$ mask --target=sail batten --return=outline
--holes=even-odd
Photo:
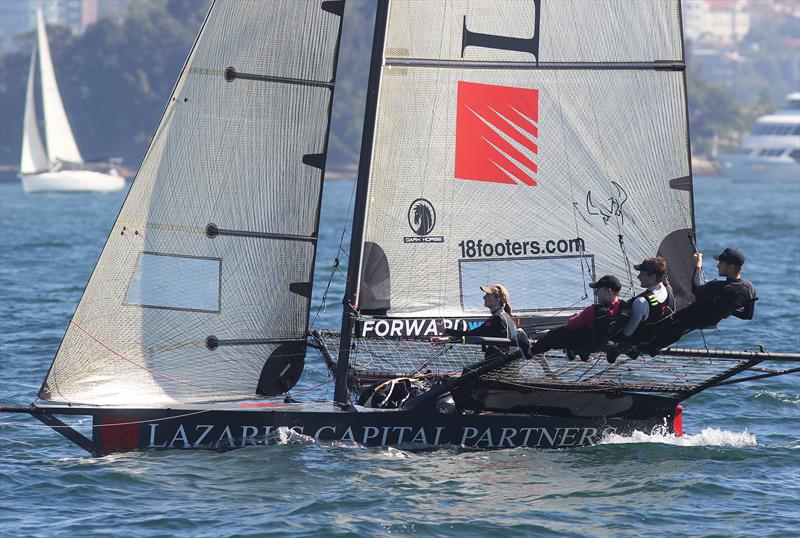
[[[686,69],[684,62],[676,61],[630,62],[511,62],[460,60],[452,60],[425,58],[386,57],[384,64],[388,66],[401,67],[421,67],[471,69],[492,69],[555,70],[584,69],[613,70],[670,70],[678,71]]]
[[[239,79],[292,84],[331,88],[333,87],[333,83],[325,81],[312,80],[273,76],[261,74],[248,73],[244,73],[233,70],[233,71],[228,68],[225,73],[226,79],[230,80]]]

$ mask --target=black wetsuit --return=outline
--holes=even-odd
[[[647,346],[656,349],[661,349],[677,341],[684,334],[692,330],[713,326],[731,315],[744,319],[752,319],[752,305],[756,298],[756,290],[751,283],[742,279],[714,280],[705,284],[701,284],[701,272],[700,268],[695,268],[692,281],[692,289],[696,301],[675,314],[671,324]]]
[[[516,325],[512,317],[505,310],[501,310],[499,313],[494,315],[479,326],[471,330],[463,331],[452,329],[447,329],[444,333],[450,336],[462,336],[466,337],[473,336],[486,337],[507,338],[513,341],[516,336]]]
[[[473,336],[482,337],[505,338],[510,339],[513,347],[515,345],[517,334],[516,324],[511,315],[504,310],[494,315],[479,326],[473,329],[466,331],[451,329],[444,330],[446,335],[453,336],[458,336],[469,337]],[[488,345],[483,345],[485,359],[489,360],[498,356],[494,351],[494,346]]]

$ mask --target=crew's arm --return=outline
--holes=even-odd
[[[499,329],[500,323],[494,316],[487,320],[477,327],[473,329],[465,331],[454,329],[448,329],[444,332],[449,336],[466,337],[472,336],[491,337],[501,336],[506,337],[505,333],[500,333],[501,326]]]
[[[692,293],[696,296],[701,295],[703,290],[704,286],[702,282],[702,266],[703,262],[702,257],[702,253],[696,252],[693,256],[695,266],[694,269],[692,279]]]
[[[628,322],[622,332],[623,337],[630,337],[636,330],[640,324],[645,318],[648,312],[648,305],[646,299],[642,297],[638,297],[634,302],[631,308],[630,317]]]
[[[571,317],[566,324],[566,329],[571,331],[581,328],[592,328],[595,319],[594,306],[589,306],[576,315]]]
[[[695,266],[692,278],[692,291],[693,295],[697,296],[701,296],[705,290],[705,286],[702,282],[702,267]]]

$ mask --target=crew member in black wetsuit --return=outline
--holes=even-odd
[[[752,319],[754,311],[754,304],[757,299],[755,287],[749,282],[741,278],[742,267],[745,262],[745,256],[736,248],[726,248],[721,254],[713,256],[718,262],[718,274],[727,280],[713,280],[705,284],[701,283],[702,262],[702,254],[698,252],[694,255],[695,265],[692,281],[692,291],[695,297],[695,302],[676,313],[670,325],[646,347],[652,353],[677,341],[689,331],[713,326],[731,315],[746,320]]]
[[[583,311],[569,319],[565,325],[551,330],[533,344],[530,350],[530,355],[538,355],[552,349],[565,349],[568,360],[572,360],[575,356],[579,356],[583,361],[588,360],[590,352],[596,351],[605,346],[609,338],[619,330],[621,304],[619,298],[619,293],[622,287],[619,279],[611,275],[604,275],[597,282],[588,285],[594,288],[598,303],[586,307]]]
[[[464,331],[449,328],[444,331],[446,335],[453,336],[468,337],[472,336],[506,338],[513,341],[516,337],[517,331],[515,322],[511,315],[512,310],[508,290],[501,284],[493,284],[479,288],[484,292],[484,305],[490,310],[492,317],[476,328]]]

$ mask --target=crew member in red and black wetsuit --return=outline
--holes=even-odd
[[[713,256],[718,262],[718,275],[727,278],[723,281],[716,279],[705,284],[701,283],[702,261],[702,254],[698,252],[694,255],[695,265],[692,282],[692,290],[696,301],[676,313],[670,325],[647,346],[647,351],[652,353],[677,341],[689,331],[713,326],[731,315],[746,320],[752,319],[754,312],[754,304],[757,299],[754,286],[749,282],[741,278],[742,268],[745,262],[745,257],[737,248],[726,248],[721,254]]]
[[[588,360],[588,354],[601,348],[616,331],[619,323],[621,304],[619,300],[619,293],[622,287],[620,281],[615,276],[605,275],[589,286],[595,289],[597,303],[586,308],[578,314],[569,319],[566,325],[549,331],[531,346],[530,351],[531,355],[537,355],[552,349],[565,349],[569,360],[576,355],[580,356],[582,360]]]

